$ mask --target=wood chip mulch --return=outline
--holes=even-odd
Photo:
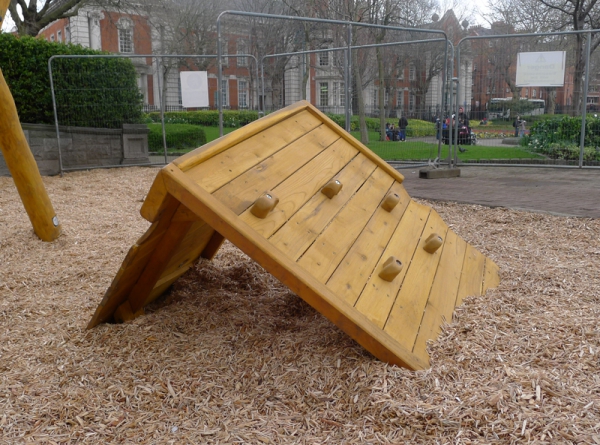
[[[56,242],[44,243],[35,236],[11,178],[0,177],[0,444],[236,444],[386,444],[391,443],[456,444],[532,443],[600,444],[600,220],[562,217],[498,208],[430,202],[455,232],[496,261],[501,270],[501,285],[481,298],[468,298],[436,342],[430,344],[431,369],[413,373],[378,361],[232,245],[227,243],[212,263],[202,260],[142,317],[124,325],[104,324],[90,331],[84,329],[130,247],[149,225],[138,212],[157,170],[152,168],[130,168],[71,173],[43,179],[64,232]]]

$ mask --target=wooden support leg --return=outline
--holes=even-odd
[[[43,183],[37,165],[21,127],[14,100],[0,70],[0,148],[7,166],[11,174],[34,230],[37,236],[44,241],[54,241],[60,234],[60,226],[54,210]],[[6,8],[0,3],[0,13],[2,17]]]

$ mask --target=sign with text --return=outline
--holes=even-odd
[[[182,106],[188,108],[192,108],[209,107],[209,102],[207,71],[182,71],[180,73],[182,102]]]
[[[517,58],[516,83],[517,87],[527,87],[531,86],[544,87],[560,87],[564,86],[564,82],[566,59],[566,51],[554,51],[552,52],[528,52],[518,53]]]

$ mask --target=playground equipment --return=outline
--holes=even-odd
[[[303,101],[263,118],[185,155],[163,168],[158,174],[141,209],[141,215],[153,224],[130,250],[89,324],[89,328],[106,321],[124,321],[140,315],[146,305],[158,297],[200,257],[213,258],[225,237],[381,360],[413,369],[428,368],[427,340],[436,338],[444,320],[450,320],[455,307],[467,296],[481,295],[499,282],[498,269],[494,263],[451,231],[434,210],[411,200],[402,185],[404,177],[307,102]]]
[[[21,127],[14,100],[2,73],[0,69],[0,149],[37,236],[44,241],[54,241],[60,234],[60,225],[44,186],[37,165]],[[0,26],[5,15],[10,0],[0,0]]]

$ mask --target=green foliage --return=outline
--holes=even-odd
[[[170,123],[165,125],[166,142],[168,150],[178,150],[187,151],[205,145],[207,140],[205,132],[202,128],[196,125],[186,124],[176,124]],[[162,125],[154,123],[148,125],[150,132],[148,136],[149,152],[161,152],[164,150],[163,146]]]
[[[567,116],[558,116],[539,121],[532,126],[529,138],[527,142],[530,148],[538,152],[543,153],[553,159],[575,160],[579,160],[581,130],[582,120],[580,116],[573,117]],[[584,143],[584,160],[589,161],[600,160],[600,154],[597,149],[600,145],[600,119],[594,116],[590,115],[586,117],[586,123]]]
[[[416,119],[409,119],[406,133],[408,137],[412,137],[435,136],[435,124],[430,122]],[[379,118],[369,118],[365,118],[368,131],[374,131],[378,132],[380,128],[380,122]],[[345,128],[345,116],[337,114],[328,114],[326,115],[342,128]],[[359,131],[360,127],[359,120],[359,116],[353,115],[350,122],[351,131]],[[388,119],[385,121],[396,126],[398,123],[398,119]]]
[[[137,87],[136,72],[130,60],[111,58],[86,58],[84,59],[54,59],[52,66],[59,124],[64,125],[94,127],[120,128],[123,123],[140,123],[142,114],[142,98]],[[48,68],[48,60],[55,55],[99,55],[104,53],[85,48],[78,45],[55,43],[32,37],[17,37],[5,33],[0,35],[0,66],[15,101],[21,122],[54,124],[54,118]]]
[[[198,111],[164,112],[165,123],[171,123],[199,125],[209,127],[217,127],[219,123],[219,114],[218,110],[202,110]],[[238,128],[258,119],[258,112],[250,110],[242,110],[238,111],[232,110],[223,110],[223,117],[224,127]],[[160,112],[147,113],[147,118],[152,122],[161,122]]]

